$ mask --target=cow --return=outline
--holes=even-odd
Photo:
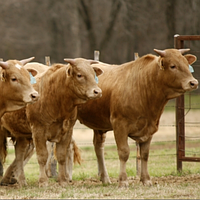
[[[50,67],[41,63],[35,62],[28,62],[31,61],[35,58],[33,57],[31,57],[31,58],[20,62],[24,63],[23,64],[23,68],[24,68],[30,72],[35,78],[42,75],[42,73],[46,71],[46,70]],[[7,151],[6,147],[7,143],[6,137],[4,133],[1,133],[0,138],[0,176],[3,176],[3,165],[5,161],[5,159],[7,155]],[[10,134],[6,134],[9,135],[10,138]],[[11,139],[15,140],[14,138]]]
[[[34,59],[34,57],[29,58],[25,59],[18,61],[20,60],[14,60],[0,61],[0,90],[1,88],[0,97],[0,117],[2,117],[5,112],[8,112],[20,109],[24,107],[29,103],[33,103],[37,101],[39,97],[39,95],[37,91],[33,89],[33,87],[30,82],[30,75],[26,69],[25,70],[24,65]],[[34,70],[29,70],[32,74],[34,76],[38,73]]]
[[[89,100],[99,98],[102,96],[102,92],[96,83],[97,76],[101,75],[104,72],[98,67],[90,65],[98,61],[83,59],[85,58],[77,58],[75,59],[63,59],[68,63],[67,65],[61,64],[55,64],[48,69],[43,75],[37,78],[37,83],[33,85],[40,94],[40,99],[33,105],[27,105],[25,109],[18,110],[11,113],[7,113],[2,117],[1,122],[2,126],[11,133],[14,138],[16,138],[16,142],[15,147],[16,157],[12,164],[8,168],[1,181],[2,185],[12,182],[13,184],[13,179],[17,181],[20,175],[23,174],[23,166],[24,156],[26,152],[27,145],[30,139],[33,139],[35,147],[40,170],[39,179],[39,187],[48,186],[48,178],[45,171],[45,166],[47,161],[48,153],[46,146],[46,141],[55,142],[56,144],[56,157],[58,161],[59,168],[58,177],[58,183],[62,186],[66,186],[68,182],[68,178],[66,176],[66,157],[67,149],[72,138],[72,130],[77,118],[76,119],[77,111],[77,105],[85,103]],[[19,119],[21,123],[19,127]]]
[[[145,185],[151,186],[152,184],[148,171],[148,161],[150,144],[154,133],[159,129],[159,121],[165,106],[169,100],[184,94],[185,92],[194,90],[198,88],[198,81],[194,78],[189,70],[189,66],[196,61],[197,57],[191,54],[182,55],[191,49],[168,49],[162,50],[154,49],[158,56],[151,54],[145,55],[133,61],[118,65],[110,65],[101,63],[93,65],[99,67],[104,71],[103,75],[99,77],[99,86],[102,90],[102,97],[84,104],[78,105],[78,112],[77,117],[79,122],[94,130],[94,136],[93,141],[95,152],[97,157],[100,180],[104,183],[111,183],[105,164],[104,157],[104,144],[106,136],[106,132],[113,130],[117,148],[120,164],[119,175],[118,179],[119,183],[119,187],[128,187],[126,168],[126,163],[129,157],[130,150],[128,143],[128,137],[139,143],[141,159],[141,170],[140,181]]]

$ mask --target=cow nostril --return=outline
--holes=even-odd
[[[192,82],[189,83],[191,84],[189,85],[194,86],[194,83]]]
[[[31,96],[32,100],[36,101],[37,99],[38,101],[39,95],[37,92],[33,92],[35,93],[31,93]]]
[[[96,90],[94,90],[94,94],[98,94],[99,92]]]
[[[190,81],[190,85],[193,89],[194,88],[198,86],[198,81]]]

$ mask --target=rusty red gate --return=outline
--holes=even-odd
[[[183,161],[194,162],[200,162],[200,157],[186,157],[185,154],[185,118],[184,113],[185,107],[184,98],[184,94],[176,99],[176,144],[177,162],[177,170],[180,171],[182,170],[182,163]],[[179,49],[184,48],[184,42],[189,40],[191,41],[200,40],[200,35],[175,35],[174,38],[174,48]]]

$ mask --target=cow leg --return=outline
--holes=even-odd
[[[29,141],[25,138],[18,138],[16,141],[15,146],[14,144],[15,150],[15,158],[13,162],[11,164],[6,171],[4,176],[3,177],[1,181],[1,185],[4,185],[15,184],[17,181],[20,186],[27,185],[25,178],[23,165],[24,157],[24,156],[26,153]]]
[[[120,123],[118,122],[116,122],[114,129],[114,133],[115,139],[117,146],[118,154],[120,162],[119,182],[119,187],[128,187],[127,175],[126,170],[126,163],[129,157],[130,151],[130,149],[128,143],[128,134],[126,134],[126,130],[125,126],[120,126]]]
[[[48,178],[46,174],[46,170],[45,169],[48,157],[48,153],[46,145],[46,140],[40,136],[45,135],[44,132],[41,131],[41,135],[40,133],[38,138],[34,133],[33,136],[33,139],[36,151],[38,163],[39,165],[40,174],[39,175],[39,187],[44,187],[48,186]],[[33,133],[35,132],[32,130]]]
[[[73,128],[76,121],[76,115],[77,113],[75,109],[69,120],[64,120],[63,125],[63,136],[62,140],[58,143],[56,145],[56,155],[58,163],[59,168],[58,177],[58,181],[60,185],[65,187],[68,183],[69,179],[69,173],[67,177],[67,171],[66,167],[68,163],[66,163],[67,152],[70,145],[70,143],[72,140]]]
[[[46,165],[46,173],[48,177],[56,177],[57,175],[57,170],[56,172],[57,168],[56,170],[57,166],[57,160],[55,159],[54,152],[55,144],[56,143],[52,142],[47,141],[46,146],[47,144],[48,156],[48,157]]]
[[[0,177],[4,176],[3,175],[3,171],[4,171],[3,167],[4,167],[3,165],[5,161],[7,154],[7,135],[8,137],[7,132],[3,127],[0,127]]]
[[[68,178],[69,176],[69,180],[71,183],[72,179],[73,168],[74,156],[74,143],[75,142],[71,141],[67,150],[66,163],[66,174]]]
[[[98,169],[98,174],[100,178],[100,182],[101,180],[103,184],[110,184],[111,182],[105,165],[104,152],[104,144],[106,137],[106,133],[102,133],[104,132],[98,130],[94,130],[93,142],[97,159]]]
[[[141,172],[140,181],[145,185],[151,186],[152,184],[148,171],[148,166],[147,166],[148,164],[149,150],[152,137],[150,138],[145,142],[141,143],[139,143],[140,147],[141,164]]]
[[[68,184],[69,179],[66,174],[66,164],[67,148],[67,140],[63,140],[62,142],[58,143],[56,143],[56,155],[58,163],[58,181],[59,185],[63,186],[61,187],[66,187]]]

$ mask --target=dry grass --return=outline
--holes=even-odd
[[[106,163],[109,174],[111,178],[112,184],[108,185],[103,185],[99,180],[97,173],[97,167],[93,147],[82,146],[81,149],[82,155],[84,162],[80,165],[76,164],[74,167],[73,176],[73,181],[65,188],[60,187],[54,178],[49,179],[49,186],[46,188],[38,188],[38,179],[39,171],[35,154],[31,159],[25,168],[25,170],[28,186],[20,188],[16,185],[9,187],[1,186],[0,193],[0,198],[5,199],[142,199],[189,199],[200,199],[200,176],[199,163],[192,162],[188,163],[183,163],[183,170],[182,174],[176,172],[175,142],[158,142],[152,144],[150,153],[149,164],[149,170],[153,183],[152,187],[144,186],[142,184],[136,176],[135,145],[131,145],[131,153],[129,161],[127,163],[127,168],[129,187],[127,188],[118,188],[118,181],[117,181],[119,166],[116,150],[116,146],[106,146],[105,149]],[[198,145],[200,141],[191,141],[188,149],[194,151],[199,151]],[[13,158],[13,152],[10,152],[7,161],[7,165]]]

